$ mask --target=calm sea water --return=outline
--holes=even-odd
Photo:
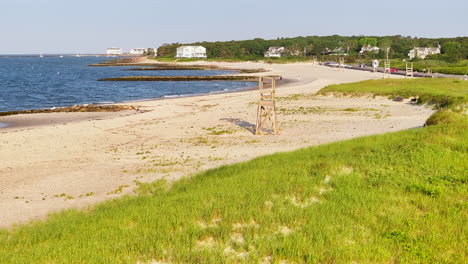
[[[104,58],[90,57],[47,57],[41,58],[35,57],[0,58],[0,112],[6,111],[36,109],[69,106],[78,104],[99,103],[111,103],[155,98],[179,96],[241,90],[253,86],[252,82],[226,82],[220,81],[180,82],[102,82],[96,81],[101,78],[131,76],[200,76],[225,74],[227,71],[216,71],[212,70],[200,71],[123,71],[123,69],[135,67],[87,67],[91,64],[102,62]]]

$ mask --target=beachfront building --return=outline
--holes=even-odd
[[[130,50],[130,54],[135,55],[144,55],[147,51],[149,49],[143,48],[134,48]]]
[[[107,50],[106,54],[109,55],[122,55],[123,53],[122,49],[120,48],[113,47],[111,48],[107,48]]]
[[[362,55],[365,53],[369,53],[373,52],[375,54],[379,53],[380,49],[381,48],[369,45],[367,45],[360,48],[362,49],[358,52]]]
[[[193,58],[206,59],[207,57],[206,50],[207,49],[201,46],[182,46],[177,48],[177,52],[175,58]]]
[[[267,52],[264,53],[264,57],[278,57],[278,58],[282,56],[282,54],[285,50],[285,48],[283,47],[270,47]]]
[[[438,47],[434,48],[422,47],[415,47],[411,50],[409,51],[408,55],[410,59],[418,58],[421,59],[425,59],[427,56],[441,53],[441,48],[439,44]]]

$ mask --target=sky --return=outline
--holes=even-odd
[[[373,35],[377,36],[394,35],[425,37],[445,37],[468,36],[468,0],[425,1],[415,0],[358,1],[352,0],[316,0],[232,0],[228,1],[218,0],[97,0],[0,0],[0,54],[72,53],[104,53],[107,47],[121,47],[126,51],[139,47],[158,47],[164,43],[188,43],[200,41],[217,41],[240,40],[257,38],[272,39],[280,37],[339,35]]]

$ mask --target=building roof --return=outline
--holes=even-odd
[[[199,47],[204,48],[203,46],[181,46],[177,48],[184,48],[188,47],[197,48]]]
[[[272,48],[271,46],[268,50],[268,52],[271,52],[276,53],[274,52],[280,53],[284,51],[284,47],[274,46]]]

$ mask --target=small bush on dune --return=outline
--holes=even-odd
[[[429,117],[430,118],[426,121],[426,125],[452,124],[454,124],[467,123],[468,115],[468,109],[466,105],[460,105],[458,106],[454,106],[450,108],[446,109],[440,110]]]

